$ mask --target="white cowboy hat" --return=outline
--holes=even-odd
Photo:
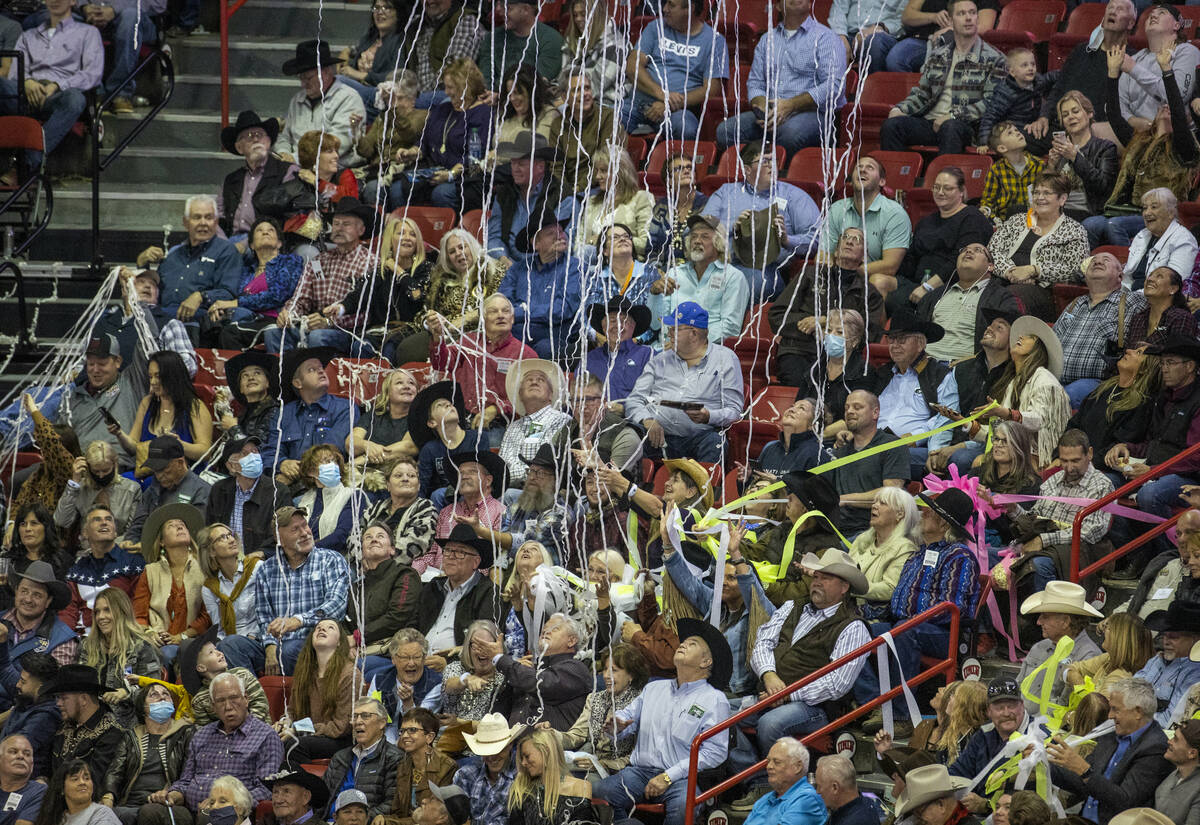
[[[472,752],[479,756],[488,756],[498,754],[514,740],[524,732],[527,726],[523,724],[519,724],[510,728],[505,717],[499,713],[490,713],[483,716],[476,725],[476,730],[474,734],[464,732],[463,736]]]
[[[1061,342],[1050,326],[1037,317],[1026,315],[1016,319],[1010,327],[1010,341],[1014,342],[1023,336],[1033,336],[1038,338],[1043,344],[1047,351],[1048,361],[1047,369],[1057,378],[1061,377],[1063,369],[1063,350]]]
[[[506,393],[517,415],[524,416],[525,412],[524,406],[519,397],[519,389],[525,373],[532,371],[543,371],[551,385],[551,405],[554,406],[563,397],[562,390],[564,383],[564,378],[561,368],[554,362],[538,358],[521,360],[513,363],[506,374],[505,381]]]
[[[1109,821],[1109,825],[1174,825],[1174,821],[1164,814],[1153,809],[1144,807],[1128,809],[1117,814]]]
[[[922,766],[908,771],[904,777],[905,789],[896,800],[895,817],[897,821],[906,815],[925,804],[950,795],[957,795],[971,786],[971,781],[965,778],[949,775],[947,767],[939,764]]]
[[[833,548],[827,548],[819,558],[815,553],[806,553],[801,560],[801,566],[814,571],[821,571],[840,578],[849,583],[851,594],[860,596],[865,595],[869,588],[868,580],[847,552]]]
[[[1097,618],[1103,618],[1103,614],[1087,603],[1085,590],[1081,585],[1070,582],[1058,581],[1050,581],[1044,591],[1029,596],[1021,605],[1021,613],[1026,615],[1037,613],[1059,613]]]

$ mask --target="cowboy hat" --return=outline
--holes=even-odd
[[[461,523],[455,525],[448,536],[437,540],[442,547],[444,552],[448,544],[452,543],[465,545],[478,552],[480,558],[479,569],[488,569],[494,564],[494,548],[491,539],[480,538],[470,526]]]
[[[531,371],[542,371],[546,376],[551,386],[551,406],[555,405],[561,400],[564,378],[561,368],[554,362],[538,358],[520,360],[512,364],[505,377],[505,391],[517,415],[522,416],[526,415],[524,405],[519,396],[519,389],[525,374]]]
[[[68,605],[71,600],[70,586],[57,580],[52,567],[45,561],[37,560],[29,563],[23,572],[14,572],[15,576],[45,586],[50,597],[50,601],[47,608],[50,613],[56,613]]]
[[[323,367],[327,366],[337,355],[337,351],[331,347],[304,347],[291,349],[283,354],[281,371],[282,381],[281,385],[282,399],[285,403],[298,399],[292,382],[299,367],[309,359],[318,359]]]
[[[1117,814],[1109,821],[1109,825],[1175,825],[1174,820],[1162,813],[1152,808],[1131,808]]]
[[[1146,617],[1145,623],[1147,628],[1155,632],[1174,631],[1192,634],[1200,634],[1200,604],[1186,601],[1177,598],[1170,604],[1166,610],[1158,610]]]
[[[53,680],[43,685],[40,692],[40,697],[52,696],[67,693],[87,693],[99,696],[107,691],[106,687],[100,683],[97,670],[90,666],[78,664],[62,665]]]
[[[492,477],[491,488],[490,492],[493,498],[500,499],[507,486],[507,464],[495,453],[484,449],[479,451],[473,450],[466,450],[450,454],[448,462],[443,468],[448,484],[451,489],[457,488],[459,477],[459,466],[466,463],[479,463]]]
[[[1044,590],[1034,594],[1025,599],[1021,606],[1021,614],[1026,615],[1040,613],[1058,613],[1085,616],[1093,618],[1103,618],[1103,614],[1087,603],[1086,592],[1082,585],[1063,581],[1050,581]]]
[[[228,438],[222,450],[219,463],[215,465],[213,469],[223,473],[228,471],[226,466],[230,458],[236,453],[240,451],[248,444],[252,443],[257,447],[262,447],[262,441],[260,437],[256,435],[247,435],[239,438]]]
[[[208,643],[216,644],[220,626],[214,623],[203,634],[182,643],[178,656],[177,670],[180,680],[190,696],[195,696],[204,689],[204,683],[202,678],[196,670],[199,654]]]
[[[971,779],[949,775],[946,765],[934,764],[911,769],[904,778],[906,787],[896,801],[895,817],[897,821],[921,806],[944,797],[957,794],[971,787]]]
[[[701,499],[697,507],[701,512],[707,512],[714,504],[714,495],[711,479],[707,470],[698,462],[692,459],[668,459],[663,462],[663,466],[667,468],[668,472],[679,472],[688,477],[701,492]]]
[[[931,751],[921,750],[906,746],[897,746],[887,750],[877,757],[885,776],[891,777],[897,775],[902,779],[911,771],[924,766],[936,764],[936,760]]]
[[[279,132],[279,121],[275,118],[261,119],[257,113],[251,110],[240,112],[235,123],[222,129],[220,135],[220,141],[223,148],[228,152],[234,155],[240,155],[235,146],[236,142],[242,131],[253,128],[261,128],[267,133],[270,143],[274,144]]]
[[[572,478],[572,473],[574,461],[563,461],[556,454],[554,447],[548,442],[543,442],[538,448],[533,458],[527,459],[522,457],[521,461],[528,466],[537,466],[549,469],[554,473],[559,488],[567,486]]]
[[[1172,335],[1164,339],[1156,346],[1151,347],[1146,351],[1151,354],[1162,355],[1176,355],[1200,363],[1200,343],[1194,339],[1183,335]]]
[[[918,494],[918,498],[962,536],[967,536],[969,532],[967,526],[975,512],[971,497],[962,490],[955,488],[950,488],[941,493],[936,499],[924,492]]]
[[[501,752],[526,730],[527,726],[521,723],[510,727],[504,715],[492,712],[484,715],[476,724],[474,733],[463,732],[463,737],[473,754],[480,756],[491,756]]]
[[[945,331],[943,327],[931,321],[923,320],[912,311],[901,306],[892,314],[889,327],[885,334],[921,334],[925,336],[927,344],[939,341],[944,337]]]
[[[815,572],[824,572],[842,579],[850,585],[850,594],[858,596],[865,595],[869,588],[869,583],[866,577],[847,552],[833,548],[827,548],[819,558],[816,553],[806,553],[801,560],[801,566]]]
[[[309,39],[296,45],[294,58],[287,60],[282,66],[282,74],[294,76],[318,67],[333,66],[345,61],[333,56],[327,41],[315,39]]]
[[[818,511],[832,519],[837,515],[839,504],[839,496],[833,484],[824,476],[805,471],[793,471],[783,474],[782,479],[789,494],[796,496],[807,510]]]
[[[329,796],[329,791],[323,779],[303,768],[299,770],[284,770],[261,779],[262,784],[270,789],[276,785],[289,784],[297,786],[310,792],[311,798],[309,805],[313,812],[324,812],[328,804]]]
[[[551,146],[544,136],[531,131],[526,131],[518,134],[510,141],[499,143],[496,148],[496,157],[499,162],[506,163],[516,160],[523,159],[553,161],[557,158],[557,151],[555,147]]]
[[[279,374],[280,366],[278,356],[259,350],[246,350],[231,358],[225,363],[225,380],[233,396],[244,406],[249,405],[240,387],[240,373],[248,367],[258,367],[264,371],[268,382],[268,398],[279,398]]]
[[[179,519],[183,521],[194,543],[199,531],[204,527],[206,523],[202,514],[195,506],[179,502],[175,502],[157,507],[147,518],[141,534],[141,552],[144,558],[149,558],[153,547],[159,538],[163,526],[170,520]]]
[[[569,216],[561,216],[548,204],[535,214],[531,216],[527,224],[518,234],[515,240],[515,244],[518,250],[530,255],[534,255],[533,241],[536,235],[544,229],[556,225],[565,230],[571,223]]]
[[[702,573],[707,570],[712,565],[714,560],[712,554],[705,546],[698,542],[689,540],[685,540],[680,542],[680,549],[684,557],[690,564],[699,569]]]
[[[438,436],[434,429],[428,426],[431,409],[435,402],[442,399],[449,401],[458,412],[460,423],[465,430],[469,420],[461,388],[454,382],[447,380],[434,383],[418,392],[411,403],[407,419],[409,433],[418,450],[428,442],[437,440]]]
[[[1025,336],[1033,336],[1041,340],[1047,352],[1048,360],[1047,368],[1057,379],[1062,375],[1063,365],[1063,351],[1061,342],[1051,327],[1039,318],[1027,314],[1018,318],[1011,324],[1010,335],[1010,342],[1014,342]]]
[[[701,638],[708,646],[713,662],[707,681],[714,687],[723,691],[727,691],[733,668],[733,660],[729,643],[721,631],[708,622],[698,619],[680,618],[676,620],[678,637],[681,645],[687,638],[695,636]]]
[[[633,337],[637,338],[643,334],[651,327],[651,313],[648,307],[634,303],[624,296],[614,296],[606,303],[597,303],[590,305],[588,310],[590,327],[602,333],[607,315],[615,312],[624,314],[633,320],[634,326]]]
[[[464,790],[456,785],[439,786],[430,781],[429,788],[432,795],[442,802],[445,806],[452,825],[463,825],[470,820],[471,811],[470,806],[470,799]]]
[[[349,215],[360,218],[364,225],[364,238],[374,236],[380,216],[378,210],[372,206],[361,202],[356,196],[345,196],[335,203],[332,218],[342,215]]]
[[[1020,311],[1013,309],[1012,310],[1001,307],[980,307],[979,311],[985,322],[985,327],[988,326],[997,319],[1001,319],[1007,322],[1011,326],[1021,315]]]

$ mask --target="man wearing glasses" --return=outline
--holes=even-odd
[[[218,212],[221,229],[236,243],[248,234],[258,215],[253,203],[254,196],[260,190],[265,192],[295,177],[298,167],[272,156],[271,149],[279,133],[279,124],[276,118],[261,119],[256,112],[250,110],[239,113],[235,124],[221,129],[221,146],[229,153],[244,158],[245,164],[225,176],[218,201]]]
[[[417,605],[417,626],[427,639],[429,648],[434,654],[449,658],[462,643],[468,626],[477,619],[488,619],[499,623],[501,598],[498,589],[480,570],[492,567],[494,554],[492,541],[478,537],[474,529],[466,523],[461,522],[455,525],[447,537],[438,539],[443,548],[443,576],[434,579],[423,587]]]
[[[367,821],[372,821],[377,816],[385,816],[391,813],[391,798],[398,766],[401,760],[401,753],[396,746],[386,741],[384,734],[387,722],[386,712],[381,702],[371,698],[362,698],[355,703],[351,718],[353,745],[334,753],[324,778],[331,800],[354,788],[365,796],[367,804]]]

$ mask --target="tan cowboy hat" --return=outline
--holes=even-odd
[[[1037,613],[1059,613],[1097,618],[1103,618],[1103,614],[1087,603],[1085,590],[1081,585],[1070,582],[1058,581],[1050,581],[1044,591],[1029,596],[1021,605],[1021,613],[1025,615]]]
[[[906,788],[896,800],[895,819],[898,820],[925,804],[950,795],[955,795],[971,787],[971,781],[965,778],[950,775],[946,766],[936,764],[919,767],[908,771],[904,778]]]
[[[709,473],[700,463],[692,459],[667,459],[663,463],[669,472],[678,471],[689,477],[701,492],[701,499],[697,509],[706,513],[714,504],[714,494]]]
[[[517,415],[524,416],[525,412],[524,406],[519,397],[519,389],[525,373],[532,371],[542,371],[547,377],[551,385],[552,407],[563,397],[562,389],[565,382],[561,368],[554,362],[543,359],[534,359],[523,359],[512,364],[505,378],[505,385],[506,393]]]
[[[1194,662],[1200,662],[1200,640],[1192,646],[1189,655],[1190,660]]]
[[[1014,342],[1019,338],[1030,335],[1038,338],[1043,344],[1046,349],[1048,357],[1047,369],[1057,378],[1061,377],[1063,369],[1063,350],[1061,342],[1050,326],[1037,317],[1026,315],[1016,319],[1011,326],[1010,333],[1010,341]]]
[[[1174,825],[1174,821],[1166,815],[1151,808],[1133,808],[1120,812],[1109,821],[1109,825]]]
[[[499,713],[490,713],[483,716],[476,725],[475,734],[464,732],[463,736],[472,752],[479,756],[491,756],[499,753],[526,730],[527,725],[521,724],[510,727],[505,717]]]
[[[827,548],[819,558],[816,553],[806,553],[801,560],[801,566],[814,571],[819,571],[836,576],[846,581],[850,586],[850,593],[858,596],[865,595],[869,588],[868,580],[847,552],[833,548]]]

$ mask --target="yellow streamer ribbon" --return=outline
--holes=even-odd
[[[1050,720],[1052,729],[1057,730],[1061,726],[1069,707],[1051,701],[1055,678],[1061,663],[1073,652],[1075,641],[1069,636],[1064,635],[1057,643],[1051,656],[1029,674],[1021,684],[1022,695],[1028,700],[1037,703],[1039,714]],[[1034,683],[1040,673],[1042,677],[1040,691],[1035,695]]]

